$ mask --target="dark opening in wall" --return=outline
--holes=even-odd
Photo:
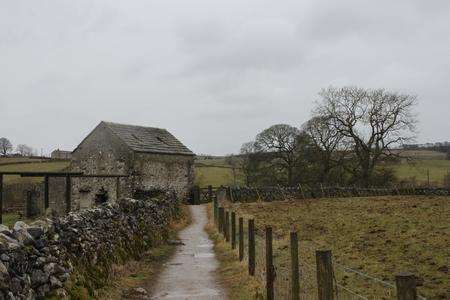
[[[102,187],[101,187],[97,193],[95,195],[95,202],[98,206],[98,204],[102,204],[108,202],[109,197],[108,196],[108,191]]]
[[[133,198],[136,199],[140,200],[144,200],[157,197],[163,194],[165,191],[161,189],[156,188],[154,189],[150,189],[146,190],[140,189],[136,189],[133,193]]]

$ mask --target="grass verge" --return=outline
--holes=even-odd
[[[226,289],[230,299],[262,299],[262,294],[263,288],[254,278],[248,275],[247,270],[247,266],[245,262],[239,262],[238,255],[236,252],[231,249],[230,245],[225,242],[214,226],[211,214],[212,207],[210,203],[208,206],[208,224],[205,229],[214,244],[214,250],[219,263],[219,267],[216,275],[220,282]]]

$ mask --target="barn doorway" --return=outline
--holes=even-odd
[[[104,187],[101,187],[97,193],[95,195],[95,203],[96,205],[100,205],[108,202],[109,199],[108,192]]]

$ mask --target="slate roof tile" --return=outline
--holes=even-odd
[[[176,138],[170,133],[167,130],[158,128],[121,124],[109,122],[102,122],[129,147],[134,151],[141,152],[186,155],[194,155],[194,153],[185,146]]]

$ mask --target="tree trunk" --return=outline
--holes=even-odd
[[[292,186],[292,176],[293,178],[292,174],[293,172],[292,168],[293,170],[292,166],[288,166],[287,173],[288,173],[287,176],[288,176],[287,181],[287,186]]]

